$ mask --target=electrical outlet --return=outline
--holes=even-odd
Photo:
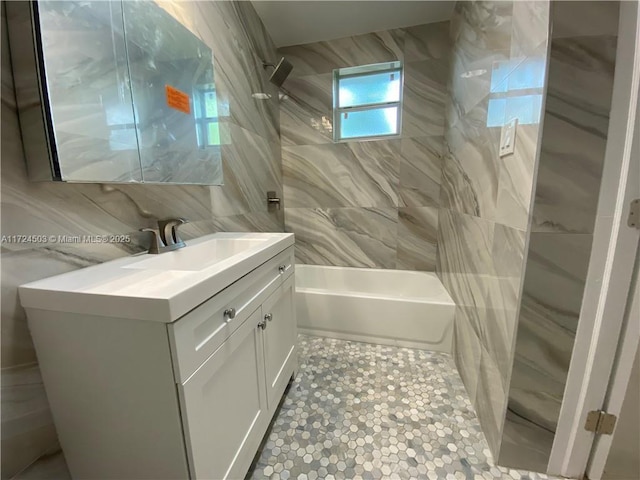
[[[499,154],[500,158],[514,153],[516,134],[518,122],[517,118],[502,126],[501,134]]]

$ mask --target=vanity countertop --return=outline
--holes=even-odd
[[[157,255],[143,253],[118,259],[19,286],[20,301],[23,307],[44,310],[163,322],[173,322],[235,281],[253,270],[294,243],[294,235],[290,233],[217,233],[186,241],[185,248]]]

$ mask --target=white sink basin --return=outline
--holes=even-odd
[[[142,254],[117,259],[20,286],[20,299],[23,307],[92,315],[98,312],[105,312],[111,317],[166,322],[173,322],[220,291],[294,244],[293,233],[226,233],[220,232],[188,241],[182,249],[156,255]]]
[[[157,255],[132,263],[123,267],[124,268],[151,270],[194,271],[199,271],[253,248],[263,245],[266,239],[215,238],[204,243]]]

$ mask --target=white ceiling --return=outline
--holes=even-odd
[[[455,1],[435,1],[431,0],[415,1],[391,0],[384,1],[322,0],[291,0],[287,1],[253,0],[253,4],[277,47],[287,46],[334,39],[348,36],[447,20],[451,17]]]

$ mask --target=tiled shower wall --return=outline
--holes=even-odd
[[[261,64],[263,58],[272,58],[277,54],[250,2],[164,2],[162,8],[167,8],[211,48],[215,57],[215,79],[219,104],[228,104],[230,115],[223,126],[226,143],[223,148],[224,187],[186,186],[96,185],[33,183],[28,182],[20,138],[6,32],[5,9],[2,5],[2,198],[2,235],[75,235],[130,234],[133,242],[126,244],[2,244],[2,393],[2,478],[11,478],[44,454],[56,451],[59,447],[23,309],[18,304],[17,285],[141,251],[149,240],[137,231],[139,227],[152,226],[157,218],[185,216],[192,222],[183,229],[186,239],[220,230],[241,231],[284,231],[283,212],[268,212],[266,201],[266,190],[282,191],[277,90],[269,83]],[[252,100],[251,93],[265,91],[272,95],[272,101]]]
[[[380,32],[278,49],[292,63],[295,69],[283,86],[287,96],[281,103],[281,122],[285,217],[286,230],[295,233],[297,262],[306,264],[405,269],[435,271],[446,92],[449,73],[449,21]],[[404,61],[404,92],[401,135],[398,139],[334,143],[332,128],[332,73],[334,69],[397,60]]]
[[[474,2],[457,2],[451,22],[452,63],[445,133],[445,155],[441,186],[438,237],[438,274],[456,303],[454,339],[454,356],[457,367],[477,413],[493,455],[497,458],[501,442],[513,356],[513,346],[524,268],[525,248],[537,158],[540,126],[527,115],[527,109],[540,114],[541,104],[532,99],[527,103],[522,101],[518,80],[523,78],[522,73],[535,65],[545,71],[549,33],[549,2]],[[514,154],[500,158],[498,152],[501,123],[519,118]],[[489,121],[490,100],[497,97],[506,98],[506,108],[498,122]],[[525,93],[540,99],[542,88],[533,88]],[[500,64],[504,73],[498,80],[491,72]]]
[[[510,385],[508,409],[500,458],[502,464],[540,471],[546,470],[557,425],[577,328],[591,250],[600,184],[604,160],[614,75],[619,7],[618,2],[592,2],[569,1],[553,3],[552,14],[553,35],[551,43],[548,88],[537,180],[521,310],[519,317],[512,378]]]

